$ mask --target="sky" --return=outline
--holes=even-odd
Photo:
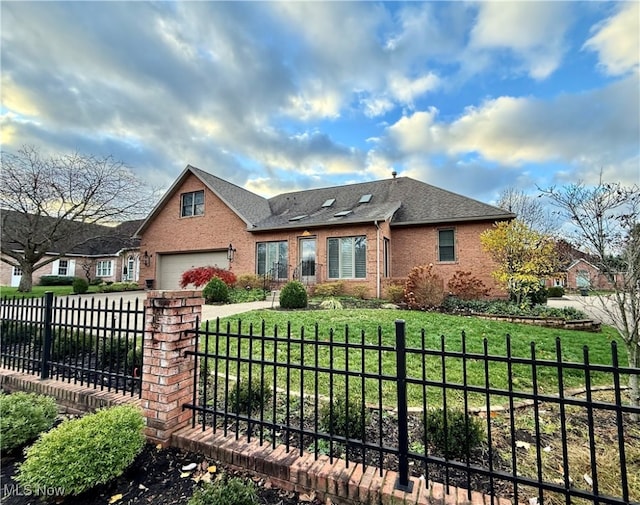
[[[390,178],[392,171],[492,204],[507,187],[535,196],[537,189],[576,182],[595,183],[602,172],[604,181],[640,184],[640,2],[316,2],[41,2],[1,0],[1,94],[0,117],[2,150],[14,152],[24,145],[36,146],[44,155],[71,152],[114,157],[155,187],[167,189],[188,163],[266,197],[283,192]]]

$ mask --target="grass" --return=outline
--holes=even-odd
[[[364,388],[366,401],[374,405],[394,406],[397,400],[395,337],[395,322],[399,317],[406,321],[408,388],[408,402],[411,407],[421,407],[424,390],[420,383],[424,373],[428,381],[446,382],[447,387],[432,385],[426,389],[429,406],[442,404],[445,399],[450,405],[463,402],[463,393],[457,385],[463,384],[465,371],[467,385],[495,389],[490,400],[492,405],[508,403],[506,392],[510,387],[517,392],[533,393],[533,370],[530,364],[511,364],[490,359],[487,372],[482,355],[464,360],[457,356],[425,355],[419,349],[425,349],[440,350],[443,341],[445,351],[461,351],[461,332],[465,331],[467,353],[484,354],[484,339],[487,339],[487,356],[505,357],[507,353],[505,334],[511,334],[511,356],[531,358],[531,342],[536,342],[536,359],[551,360],[545,365],[538,365],[535,375],[540,393],[555,394],[559,392],[556,338],[561,339],[561,363],[582,363],[585,343],[589,346],[590,363],[611,364],[611,341],[618,334],[611,328],[605,327],[602,333],[594,333],[553,329],[428,312],[360,309],[355,310],[276,311],[270,310],[254,311],[241,315],[241,328],[244,335],[261,333],[263,323],[266,336],[278,335],[278,341],[243,338],[229,340],[229,356],[233,362],[230,373],[246,377],[250,367],[255,381],[260,377],[280,388],[290,387],[312,394],[328,395],[331,390],[335,395],[347,387],[357,393]],[[562,368],[563,388],[581,387],[584,383],[584,371],[576,368]],[[305,371],[301,380],[299,367],[287,370],[280,365],[288,361],[307,367],[315,367],[316,359],[321,372]],[[469,406],[482,406],[486,404],[485,392],[473,392],[468,395]],[[611,373],[591,373],[591,382],[595,385],[612,383]],[[238,317],[221,319],[221,328],[225,330],[228,323],[231,335],[238,332]],[[218,343],[220,357],[226,354],[227,342],[223,337]],[[384,375],[380,397],[377,378],[367,378],[367,374]],[[277,362],[280,366],[269,364],[263,367],[257,363],[263,356],[266,361]],[[624,348],[619,345],[620,363],[627,363]],[[367,345],[381,345],[388,350],[363,349]],[[215,344],[211,336],[209,350],[214,351]]]
[[[28,293],[19,292],[17,287],[0,286],[0,296],[12,298],[14,297],[21,298],[38,298],[44,296],[45,292],[52,291],[57,296],[65,296],[73,294],[73,286],[33,286],[32,291]],[[95,293],[99,292],[98,286],[89,286],[88,293]]]

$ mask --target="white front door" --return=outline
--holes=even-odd
[[[12,267],[11,286],[12,287],[18,287],[20,283],[22,275],[22,270],[18,267]]]

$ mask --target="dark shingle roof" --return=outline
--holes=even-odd
[[[246,222],[248,230],[257,232],[277,229],[318,227],[389,220],[391,226],[469,221],[501,220],[515,218],[514,214],[467,197],[441,189],[414,179],[404,177],[286,193],[267,199],[195,167],[188,165],[144,222],[136,234],[142,234],[148,223],[160,212],[168,198],[178,190],[189,174],[194,174],[232,210]]]
[[[391,179],[287,193],[273,197],[269,200],[271,215],[255,224],[254,231],[280,228],[303,227],[379,221],[390,219],[391,226],[452,222],[509,219],[515,215],[496,207],[433,186],[407,177]],[[330,207],[322,207],[323,203],[331,199],[336,199]],[[371,195],[369,202],[360,203],[363,195]],[[345,211],[350,213],[340,217],[335,214]],[[291,221],[300,216],[304,217]]]

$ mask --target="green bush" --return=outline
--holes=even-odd
[[[439,453],[448,458],[462,458],[481,445],[484,438],[484,434],[480,420],[467,414],[460,410],[447,410],[445,415],[444,409],[434,409],[427,412],[425,429],[427,442]]]
[[[74,277],[70,276],[47,275],[40,277],[39,284],[42,286],[71,286],[73,283]]]
[[[73,293],[78,294],[83,294],[87,292],[88,290],[89,284],[86,279],[80,278],[81,277],[77,277],[73,279],[72,288],[73,286]]]
[[[33,393],[16,392],[12,394],[0,394],[0,447],[2,451],[10,450],[25,444],[52,427],[57,415],[57,409],[54,398]]]
[[[126,357],[127,364],[129,372],[133,372],[137,368],[139,377],[142,373],[142,369],[143,353],[142,344],[138,344],[135,348],[131,347],[128,351]]]
[[[229,299],[230,303],[243,303],[257,301],[264,301],[267,297],[268,292],[260,288],[243,288],[235,288],[230,290],[229,295]]]
[[[548,298],[559,298],[563,296],[564,296],[565,292],[564,288],[561,286],[553,286],[549,288],[548,287],[547,294]]]
[[[20,467],[15,478],[24,488],[41,489],[55,487],[64,489],[64,495],[76,495],[121,475],[141,451],[145,443],[144,431],[144,419],[139,408],[129,405],[123,405],[102,410],[77,419],[68,420],[46,433],[25,451],[26,459]]]
[[[252,481],[243,479],[236,477],[229,477],[222,473],[217,479],[210,483],[204,483],[203,487],[197,489],[188,501],[188,505],[256,505],[259,503],[257,491],[255,485]]]
[[[347,404],[346,394],[335,394],[333,402],[323,404],[320,411],[320,417],[319,424],[321,429],[327,433],[356,439],[363,439],[366,428],[370,421],[370,415],[368,409],[365,407],[363,416],[362,399],[356,396],[350,396]]]
[[[244,288],[245,289],[249,288],[252,289],[264,289],[265,285],[264,278],[255,274],[243,274],[238,276],[236,281],[235,286],[240,289]]]
[[[387,287],[386,292],[386,297],[393,303],[398,304],[404,301],[404,287],[400,285],[396,284],[392,284]]]
[[[229,398],[229,402],[231,409],[234,413],[242,413],[249,414],[254,411],[258,411],[269,402],[272,396],[272,391],[270,387],[264,384],[261,389],[260,380],[252,382],[250,386],[247,382],[241,381],[237,382],[235,387],[230,391]]]
[[[229,289],[227,285],[218,277],[213,277],[206,285],[202,293],[205,299],[206,303],[227,303],[229,300]]]
[[[285,284],[280,293],[279,303],[281,308],[289,309],[306,308],[308,300],[306,289],[302,283],[298,281],[292,281]]]
[[[111,282],[109,281],[100,286],[99,291],[104,293],[115,292],[132,291],[141,289],[137,283],[133,282]]]
[[[68,356],[76,356],[84,352],[91,352],[95,347],[94,336],[82,332],[68,333],[66,329],[62,328],[60,329],[54,329],[54,333],[51,346],[51,358],[54,360],[61,360]]]
[[[333,297],[343,295],[345,291],[345,285],[343,281],[339,281],[317,284],[314,288],[313,295],[319,297]]]

